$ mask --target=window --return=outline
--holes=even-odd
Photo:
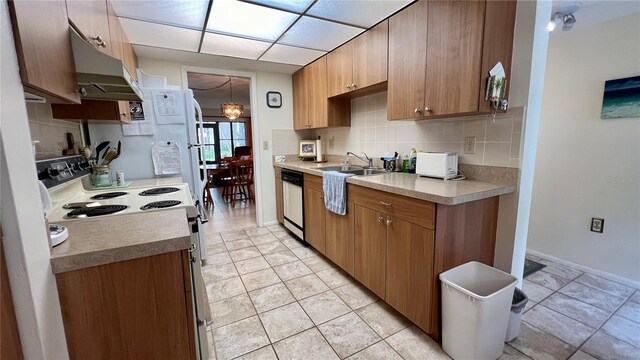
[[[222,158],[233,156],[233,150],[239,146],[246,146],[246,124],[243,122],[209,122],[204,124],[204,131],[203,142],[205,149],[205,161],[208,163],[217,163]]]

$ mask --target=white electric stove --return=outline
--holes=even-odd
[[[206,329],[204,291],[204,283],[202,277],[202,257],[201,250],[207,249],[203,221],[204,214],[200,214],[198,206],[194,201],[188,185],[179,178],[138,180],[131,183],[128,187],[101,189],[90,189],[88,163],[81,157],[70,157],[44,161],[36,162],[39,178],[45,187],[50,197],[51,207],[47,217],[49,223],[63,226],[66,222],[115,216],[125,216],[136,213],[160,211],[179,208],[184,209],[191,235],[191,243],[189,249],[194,300],[194,314],[196,321],[195,332],[199,359],[208,359],[208,347]]]

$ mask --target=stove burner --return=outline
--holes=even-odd
[[[162,201],[152,202],[145,205],[140,208],[142,210],[158,209],[172,207],[181,204],[181,201],[173,200],[164,200],[166,201]]]
[[[113,214],[124,210],[128,208],[128,206],[122,205],[100,205],[102,206],[80,208],[67,213],[67,218],[75,218],[92,217]]]
[[[109,193],[104,193],[96,195],[90,198],[90,199],[95,200],[105,200],[115,198],[129,194],[126,192],[107,192]]]
[[[162,187],[158,188],[152,188],[139,193],[140,196],[151,196],[164,194],[176,192],[180,190],[179,188],[173,187]]]

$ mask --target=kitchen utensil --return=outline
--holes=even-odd
[[[74,148],[75,143],[74,138],[72,133],[68,132],[66,134],[67,145],[67,149],[63,149],[63,155],[77,155],[76,151]]]
[[[108,165],[115,158],[117,154],[115,150],[111,149],[105,153],[105,156],[103,161],[103,165]]]
[[[80,154],[86,159],[90,159],[91,157],[91,148],[88,146],[83,147],[85,148],[80,149]]]
[[[95,155],[95,159],[97,162],[100,158],[100,152],[110,144],[110,142],[109,141],[105,141],[101,143],[96,147]]]

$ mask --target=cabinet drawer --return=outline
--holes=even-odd
[[[304,187],[307,187],[318,191],[323,192],[323,181],[322,177],[318,176],[310,175],[305,173],[304,176]]]
[[[435,204],[430,202],[393,194],[384,191],[374,190],[359,186],[348,184],[347,194],[349,201],[386,214],[429,229],[435,229]]]

